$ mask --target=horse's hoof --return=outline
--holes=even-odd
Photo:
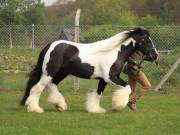
[[[99,112],[97,113],[105,113],[107,111],[103,108],[100,108]]]
[[[56,109],[61,112],[63,112],[67,111],[67,105],[62,106],[56,105]]]
[[[37,108],[28,108],[27,110],[28,112],[32,112],[43,113],[44,112],[43,108],[39,107],[35,107]]]
[[[89,113],[105,113],[107,111],[103,108],[99,108],[92,110],[88,110]]]

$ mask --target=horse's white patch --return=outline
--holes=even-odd
[[[159,54],[156,48],[155,47],[155,46],[151,38],[149,37],[150,40],[156,53],[159,57]],[[157,59],[158,59],[158,58],[157,57]]]
[[[155,47],[155,46],[151,38],[149,37],[150,42],[151,41],[153,47]]]
[[[88,112],[95,113],[103,113],[107,111],[103,108],[101,107],[100,106],[100,100],[101,96],[96,93],[98,92],[94,91],[92,91],[87,94],[86,103],[86,109]]]
[[[131,92],[131,89],[129,85],[125,86],[127,87],[123,87],[115,91],[113,95],[112,102],[112,109],[116,111],[120,111],[125,108],[129,101],[129,96]]]
[[[42,76],[39,82],[31,88],[30,94],[28,98],[27,99],[26,103],[28,111],[29,112],[43,112],[43,110],[39,105],[39,101],[40,95],[41,93],[44,89],[50,82],[52,78],[48,76],[42,75]]]
[[[130,38],[128,39],[122,43],[124,46],[127,46],[131,43],[129,42],[133,42],[133,47],[135,47],[135,45],[136,41],[132,38]]]
[[[48,88],[49,94],[48,101],[55,105],[59,111],[66,111],[67,109],[67,105],[65,101],[64,97],[59,91],[56,85],[52,83],[48,85],[49,90]]]

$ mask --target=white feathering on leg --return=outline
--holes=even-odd
[[[103,108],[101,107],[100,106],[100,101],[101,95],[98,95],[96,91],[92,91],[87,94],[86,103],[86,109],[88,112],[95,113],[103,113],[107,111]]]
[[[30,112],[36,112],[40,113],[44,111],[39,105],[39,100],[41,92],[42,92],[47,85],[48,85],[52,78],[50,76],[42,75],[42,76],[39,82],[31,88],[30,94],[26,101],[26,103],[25,103],[27,107],[27,111]]]
[[[115,91],[113,95],[112,102],[112,109],[116,111],[120,111],[125,108],[129,101],[129,96],[131,92],[131,89],[129,85],[125,86],[127,87],[123,87]]]
[[[48,89],[49,93],[48,101],[55,105],[58,110],[62,112],[67,110],[67,104],[66,104],[64,96],[59,92],[57,86],[54,84],[52,83],[48,85],[49,91]]]

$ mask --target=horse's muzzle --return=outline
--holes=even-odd
[[[159,54],[157,50],[156,49],[152,49],[154,50],[149,51],[146,56],[146,59],[150,61],[158,61],[159,57]]]

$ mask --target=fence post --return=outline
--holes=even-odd
[[[9,34],[9,36],[10,48],[13,48],[12,39],[12,25],[10,25]]]
[[[34,40],[34,24],[32,24],[32,47],[33,51],[35,47]]]
[[[166,74],[155,88],[155,89],[153,90],[158,91],[167,80],[177,67],[179,65],[180,61],[180,57],[178,57],[176,61],[172,66],[168,72]]]
[[[76,15],[75,18],[75,36],[74,40],[75,42],[79,42],[79,23],[80,17],[81,9],[77,9]],[[73,84],[74,91],[76,91],[80,89],[80,79],[76,77],[74,79],[74,86]]]

